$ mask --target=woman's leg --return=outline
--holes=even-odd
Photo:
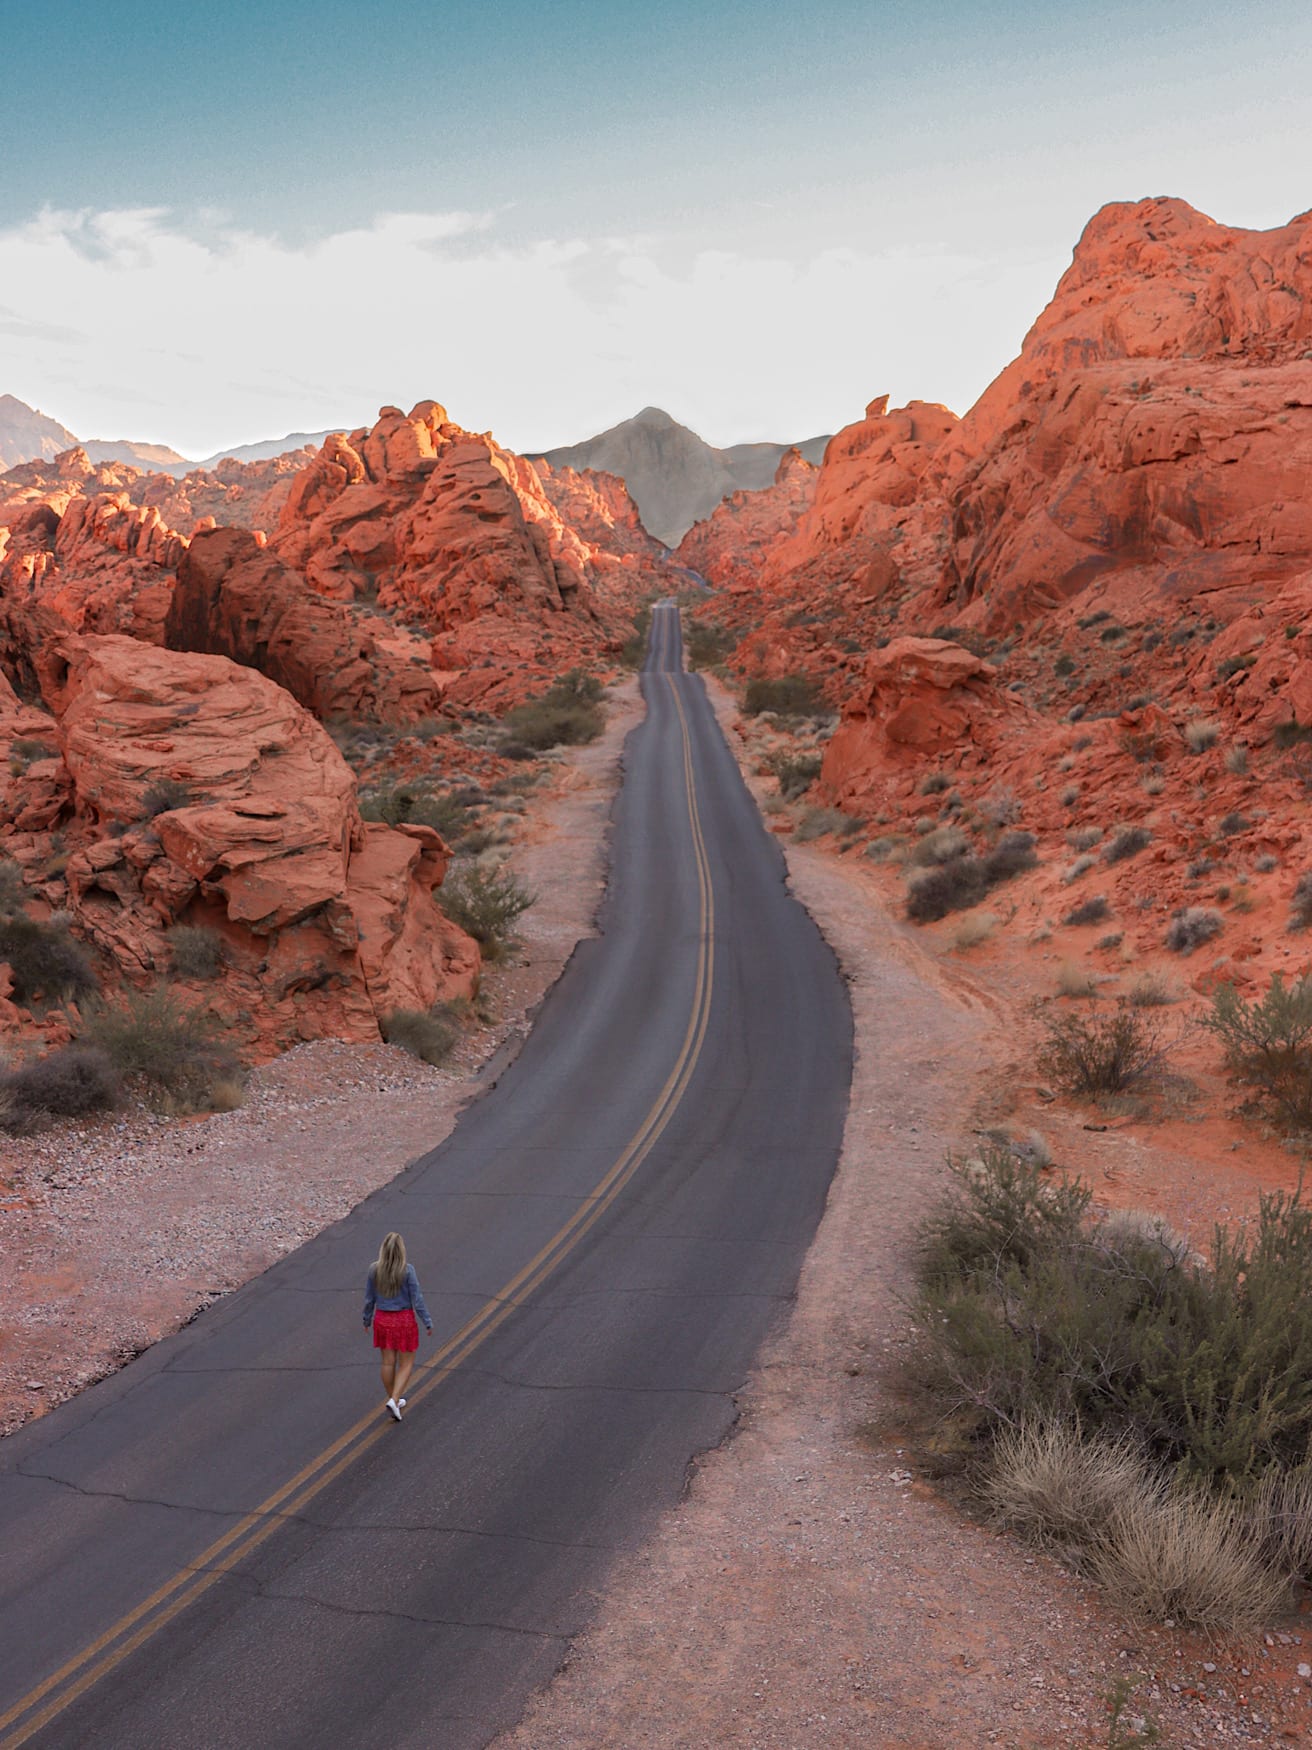
[[[399,1351],[395,1358],[396,1363],[394,1375],[392,1395],[399,1399],[404,1395],[416,1358],[413,1352]]]
[[[381,1377],[386,1396],[390,1398],[394,1395],[394,1385],[398,1356],[398,1352],[388,1349],[380,1350],[381,1363]]]

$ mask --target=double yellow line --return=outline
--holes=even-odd
[[[0,1750],[16,1750],[262,1545],[286,1519],[298,1513],[394,1427],[371,1411],[200,1554],[0,1716]],[[693,1075],[708,1029],[714,969],[714,894],[697,801],[689,726],[674,676],[666,674],[681,730],[685,787],[699,893],[699,947],[694,995],[685,1035],[669,1076],[643,1121],[615,1163],[540,1251],[417,1370],[420,1382],[410,1393],[411,1406],[435,1390],[547,1281],[607,1211],[643,1163],[672,1118]]]

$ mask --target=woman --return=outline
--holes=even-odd
[[[417,1316],[422,1319],[430,1337],[434,1328],[414,1270],[408,1263],[403,1237],[393,1232],[385,1236],[377,1259],[368,1272],[362,1321],[366,1329],[372,1324],[374,1348],[381,1351],[381,1379],[387,1395],[386,1408],[399,1423],[406,1401],[404,1392],[410,1378],[419,1341]]]

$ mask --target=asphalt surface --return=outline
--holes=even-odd
[[[97,1750],[318,1750],[362,1741],[435,1750],[482,1746],[516,1719],[592,1615],[615,1553],[635,1546],[680,1495],[692,1457],[723,1440],[752,1357],[790,1299],[835,1166],[849,1091],[851,1018],[837,967],[810,919],[786,893],[783,859],[760,823],[698,679],[682,673],[676,612],[657,608],[643,683],[649,713],[627,743],[600,934],[577,949],[514,1064],[465,1112],[450,1139],[334,1226],[120,1372],[0,1444],[0,1748],[95,1746]],[[360,1321],[363,1277],[385,1231],[403,1232],[434,1318],[399,1427],[383,1413],[374,1355]]]

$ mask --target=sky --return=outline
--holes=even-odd
[[[1178,194],[1223,223],[1266,228],[1312,207],[1311,10],[1303,0],[1062,0],[664,0],[660,7],[598,0],[361,0],[121,0],[116,6],[0,0],[0,52],[9,99],[0,109],[0,388],[42,408],[82,436],[164,442],[193,457],[286,432],[363,424],[381,404],[439,399],[458,422],[523,451],[576,441],[654,403],[718,443],[797,440],[847,424],[876,393],[967,407],[1017,351],[1091,214],[1107,201]]]

